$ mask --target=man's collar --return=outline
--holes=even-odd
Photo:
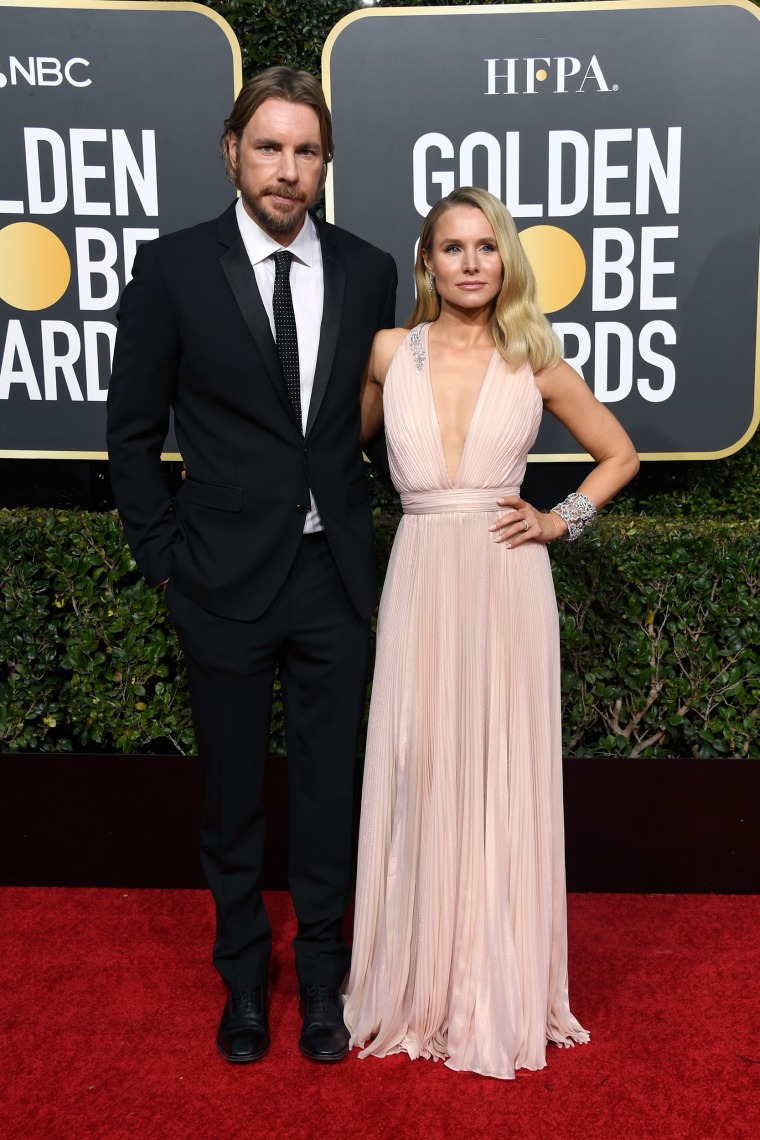
[[[318,254],[319,239],[315,223],[308,213],[298,234],[288,246],[284,246],[269,235],[250,216],[245,209],[242,198],[238,198],[235,210],[237,223],[252,265],[255,265],[266,259],[279,249],[287,249],[300,261],[309,267],[313,265]]]

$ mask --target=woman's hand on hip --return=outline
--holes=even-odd
[[[495,542],[506,544],[508,548],[515,548],[527,542],[532,542],[544,545],[564,535],[567,530],[567,524],[557,515],[552,512],[540,512],[529,503],[518,496],[510,495],[497,500],[499,506],[510,508],[510,512],[502,516],[489,526],[489,530],[493,533]]]

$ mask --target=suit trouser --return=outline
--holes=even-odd
[[[356,737],[365,693],[369,622],[360,618],[348,599],[325,539],[303,539],[290,573],[270,608],[256,621],[234,621],[209,613],[169,583],[166,600],[186,659],[194,721],[204,772],[205,802],[201,833],[201,853],[206,877],[216,903],[217,929],[213,960],[224,981],[232,987],[266,982],[273,936],[260,894],[266,820],[260,797],[269,741],[273,682],[278,664],[284,702],[290,805],[289,881],[299,928],[294,944],[299,982],[338,986],[348,970],[351,955],[339,932],[350,892],[352,816]]]

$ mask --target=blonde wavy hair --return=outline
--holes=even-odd
[[[423,222],[415,265],[416,305],[405,327],[412,328],[418,324],[437,320],[441,311],[441,302],[436,288],[430,289],[424,258],[432,249],[435,227],[442,215],[454,207],[467,206],[481,210],[493,229],[504,270],[501,289],[493,303],[490,325],[494,342],[500,353],[513,368],[528,362],[534,373],[558,364],[562,358],[560,343],[538,304],[535,276],[524,252],[511,214],[496,197],[480,187],[460,187],[436,203]]]

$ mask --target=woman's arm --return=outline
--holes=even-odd
[[[587,496],[599,510],[632,479],[639,470],[639,460],[630,437],[607,407],[596,399],[585,381],[570,365],[563,361],[558,366],[536,376],[536,381],[543,398],[545,407],[568,429],[575,439],[595,459],[596,465],[577,490]]]
[[[639,469],[639,460],[629,436],[609,410],[595,398],[583,378],[563,360],[559,365],[536,375],[536,382],[546,408],[568,429],[575,439],[595,460],[596,466],[577,488],[598,510],[632,479]],[[555,512],[541,513],[516,495],[499,500],[499,504],[514,508],[514,513],[498,520],[492,529],[497,532],[496,541],[506,541],[514,548],[527,541],[546,543],[567,533],[567,523]]]
[[[362,379],[360,394],[361,420],[361,444],[374,438],[383,426],[383,408],[382,397],[383,385],[392,359],[397,349],[408,334],[408,330],[396,328],[380,330],[374,338],[371,353]]]

